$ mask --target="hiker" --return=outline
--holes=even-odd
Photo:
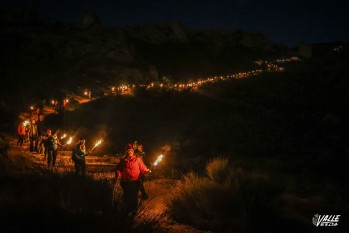
[[[45,151],[45,145],[44,147],[45,139],[45,135],[41,134],[40,133],[39,139],[38,146],[39,144],[38,149],[38,153],[42,155],[45,155],[46,158]]]
[[[43,135],[42,138],[41,143],[43,144],[44,148],[44,159],[45,159],[48,153],[49,147],[48,138],[51,137],[52,133],[51,129],[47,129],[46,131],[46,135]]]
[[[55,167],[55,164],[57,156],[58,150],[58,146],[63,147],[61,146],[65,146],[60,143],[60,142],[57,136],[57,133],[55,132],[53,132],[53,134],[47,138],[48,152],[48,168]]]
[[[138,144],[136,152],[135,152],[137,157],[142,159],[143,163],[147,166],[149,166],[147,162],[146,163],[145,152],[143,150],[143,146],[142,144]],[[145,190],[144,185],[145,176],[144,174],[140,174],[140,190],[142,195],[142,199],[146,200],[147,198],[148,200],[148,196]]]
[[[123,209],[126,214],[134,216],[138,207],[138,196],[140,185],[140,174],[146,174],[150,171],[143,162],[141,158],[135,156],[134,151],[130,143],[126,152],[126,156],[120,161],[116,168],[115,175],[115,183],[120,177],[120,183],[123,190]]]
[[[30,123],[28,123],[24,125],[25,127],[26,133],[24,138],[24,142],[27,143],[30,141],[30,135],[29,137],[30,133]],[[30,120],[25,121],[28,122],[30,122]]]
[[[73,149],[72,154],[72,159],[74,163],[75,167],[75,174],[79,175],[81,173],[82,176],[85,176],[86,170],[86,165],[85,156],[86,156],[91,153],[91,150],[87,150],[86,152],[85,139],[83,138],[81,138],[75,148]]]
[[[37,121],[39,122],[40,120],[41,110],[39,106],[36,110],[36,112],[38,119]]]
[[[19,138],[17,143],[21,148],[24,141],[24,139],[26,135],[26,129],[24,125],[25,124],[21,122],[18,126],[17,129],[18,136]]]
[[[37,125],[35,120],[33,119],[29,127],[29,131],[30,147],[30,152],[38,152],[38,138],[39,134]]]

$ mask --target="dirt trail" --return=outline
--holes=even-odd
[[[150,199],[145,200],[139,199],[141,208],[140,214],[138,220],[143,221],[147,218],[151,219],[157,216],[162,216],[160,223],[161,227],[167,229],[169,233],[181,233],[185,232],[198,233],[205,233],[205,231],[201,231],[187,225],[177,223],[171,219],[167,212],[166,203],[170,197],[173,189],[174,189],[179,181],[177,180],[166,178],[158,178],[155,176],[147,178],[144,184]],[[96,155],[86,157],[88,175],[96,179],[114,179],[114,169],[119,160],[119,158],[108,156],[100,156]],[[43,170],[47,169],[47,159],[41,154],[29,152],[28,143],[25,143],[20,149],[17,145],[17,140],[13,137],[10,143],[10,149],[16,153],[31,161],[34,170],[37,169]],[[74,172],[73,162],[71,160],[69,151],[59,151],[57,158],[56,165],[52,172],[57,173]],[[120,197],[122,194],[120,184],[117,184],[115,188],[115,195]]]
[[[141,218],[153,218],[156,216],[163,216],[160,223],[162,227],[166,229],[170,233],[181,233],[185,232],[196,233],[203,233],[208,232],[198,230],[190,226],[178,223],[172,220],[168,214],[166,204],[170,197],[174,188],[179,181],[177,180],[166,178],[156,178],[155,176],[151,176],[146,179],[144,185],[150,199],[144,200],[140,199],[141,212],[139,221],[146,220]],[[113,156],[107,156],[91,155],[86,157],[87,169],[88,175],[96,179],[114,179],[114,169],[120,158]],[[11,149],[18,152],[21,155],[32,162],[34,169],[47,169],[47,158],[44,158],[43,154],[29,152],[29,143],[24,143],[21,149],[17,145],[17,139],[13,138],[10,143]],[[74,170],[74,166],[71,157],[71,152],[69,151],[60,150],[57,155],[56,166],[52,171],[56,173],[73,172]],[[57,112],[49,105],[43,107],[40,117],[40,121],[44,121],[45,115],[54,114]],[[37,114],[32,114],[29,112],[22,112],[19,117],[21,120],[36,119],[38,118]],[[117,184],[115,188],[115,195],[120,196],[122,195],[120,184]],[[91,99],[81,98],[75,98],[80,104],[91,101]]]

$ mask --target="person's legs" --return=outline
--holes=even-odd
[[[30,152],[33,152],[34,151],[33,147],[34,149],[34,144],[33,146],[34,142],[34,138],[32,137],[30,137]]]
[[[44,159],[45,159],[48,153],[48,150],[45,146],[44,148]]]
[[[145,176],[143,175],[141,175],[140,180],[140,190],[142,195],[142,199],[148,199],[148,196],[145,190],[144,185]]]
[[[81,166],[80,163],[80,161],[74,161],[75,170],[75,174],[78,175],[79,175]]]
[[[54,168],[56,161],[57,153],[58,151],[57,150],[53,150],[52,154],[53,156],[52,165]]]
[[[38,137],[34,138],[34,149],[33,147],[34,152],[39,152],[38,147],[38,138],[36,138]]]
[[[53,151],[49,149],[47,150],[48,160],[48,167],[50,168],[53,155],[52,156]]]
[[[129,204],[130,211],[135,212],[137,210],[138,206],[138,195],[140,186],[140,182],[138,181],[132,181],[131,183],[130,181],[130,186],[129,197],[130,197],[129,201],[130,205]]]
[[[84,158],[81,162],[81,166],[82,176],[85,176],[86,174],[86,162]]]

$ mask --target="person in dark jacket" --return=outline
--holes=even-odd
[[[48,168],[55,167],[55,164],[57,156],[58,150],[58,146],[62,147],[63,146],[60,142],[57,136],[57,134],[55,131],[52,135],[47,138],[48,153]]]
[[[85,141],[85,139],[81,138],[77,145],[75,147],[72,152],[72,159],[74,163],[75,167],[75,174],[79,175],[80,174],[83,176],[87,175],[86,174],[86,165],[85,156],[86,156],[92,152],[90,150],[86,150]]]
[[[29,132],[30,148],[30,152],[38,152],[38,138],[39,136],[38,127],[35,120],[33,119],[29,127]]]
[[[131,145],[126,151],[126,155],[118,164],[116,168],[115,175],[115,182],[120,178],[120,183],[123,190],[123,209],[125,213],[133,215],[136,213],[138,206],[138,196],[140,185],[140,174],[146,174],[150,171],[143,162],[142,159],[136,156],[135,155]]]
[[[136,152],[135,152],[137,157],[141,158],[143,162],[146,166],[149,166],[146,160],[145,152],[143,150],[143,146],[142,144],[138,144]],[[148,199],[148,196],[144,187],[145,176],[144,174],[140,174],[140,191],[142,195],[142,199]]]
[[[46,134],[42,136],[42,140],[41,143],[43,144],[44,148],[44,161],[48,153],[49,147],[49,143],[48,138],[52,136],[52,132],[51,129],[47,129],[46,132]]]

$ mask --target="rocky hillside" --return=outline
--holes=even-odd
[[[195,30],[189,29],[176,22],[160,25],[149,25],[127,26],[120,28],[104,28],[97,16],[89,15],[82,15],[80,22],[73,24],[64,23],[42,17],[35,9],[25,7],[9,12],[0,12],[0,50],[2,55],[0,59],[1,76],[4,84],[1,89],[4,98],[15,93],[21,93],[21,102],[30,98],[41,99],[60,96],[60,92],[73,91],[79,87],[94,88],[107,88],[111,85],[115,85],[127,83],[144,83],[165,78],[172,80],[185,80],[214,75],[240,71],[251,67],[256,59],[274,56],[285,53],[287,49],[273,43],[262,34],[239,31],[213,30]]]

